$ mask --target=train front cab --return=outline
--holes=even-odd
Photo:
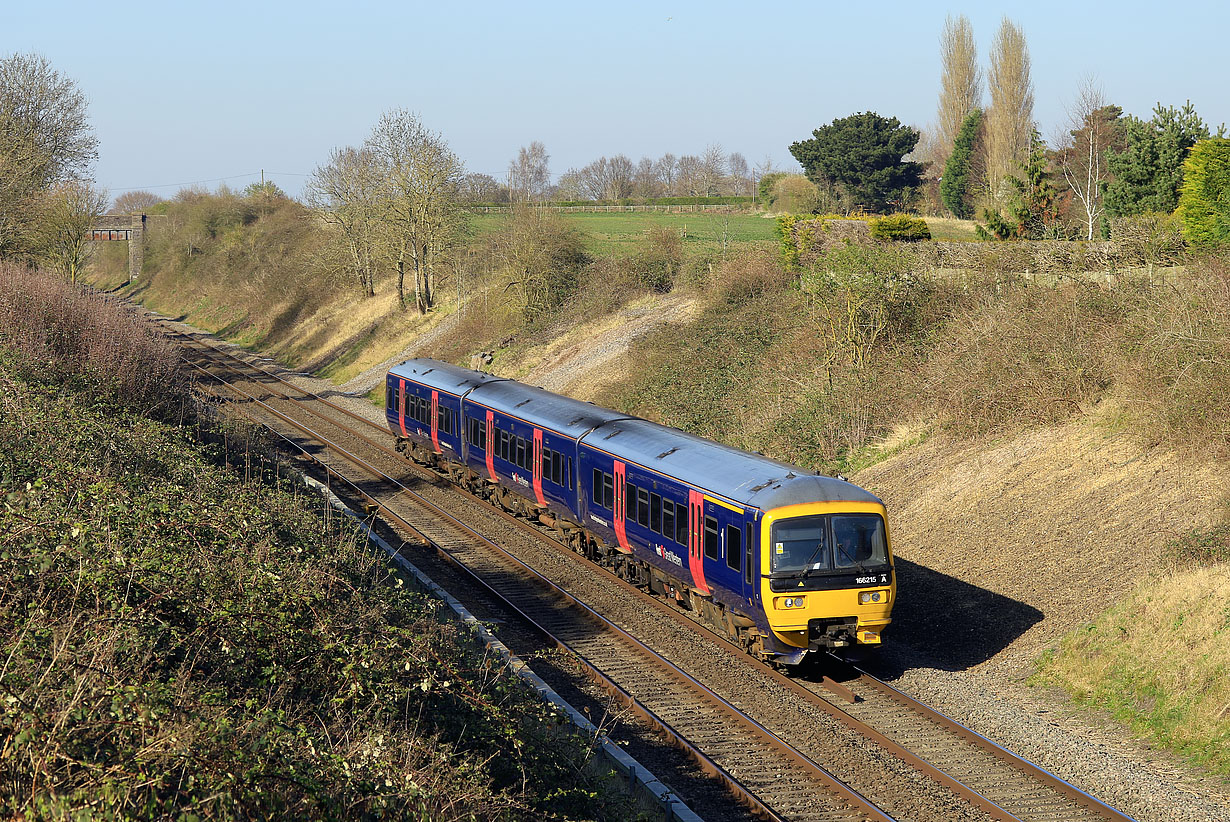
[[[856,646],[879,646],[883,629],[888,625],[897,590],[884,506],[875,503],[845,501],[804,503],[767,510],[761,525],[761,600],[773,637],[788,647],[808,651],[847,650]]]

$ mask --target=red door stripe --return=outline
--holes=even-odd
[[[539,506],[547,506],[542,487],[542,477],[543,433],[541,429],[535,428],[533,440],[533,464],[532,468],[533,488]]]
[[[707,595],[711,592],[705,580],[703,564],[704,559],[703,548],[704,523],[703,518],[703,504],[704,498],[701,492],[689,489],[689,536],[691,544],[689,548],[689,566],[695,587],[703,594]]]
[[[619,461],[614,461],[614,509],[613,520],[619,548],[626,552],[631,552],[626,533],[625,521],[626,517],[626,495],[625,464]]]
[[[406,413],[406,383],[404,379],[399,379],[400,386],[398,408],[398,417],[401,430],[403,436],[408,438],[408,433],[406,429],[405,421]]]
[[[498,480],[494,467],[494,445],[495,437],[494,414],[492,410],[487,410],[486,415],[486,464],[490,479],[496,483]]]
[[[431,434],[434,449],[437,454],[442,453],[439,443],[438,434],[439,402],[438,390],[432,390],[430,422]]]

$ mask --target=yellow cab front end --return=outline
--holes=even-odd
[[[777,640],[789,647],[812,651],[846,649],[858,646],[878,646],[895,602],[896,584],[885,509],[880,503],[843,501],[839,502],[811,502],[769,509],[763,517],[761,531],[761,599],[770,628]]]

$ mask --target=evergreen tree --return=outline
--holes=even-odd
[[[953,150],[945,167],[940,186],[941,198],[945,206],[959,219],[969,219],[973,217],[974,211],[971,194],[971,164],[975,144],[982,122],[982,110],[975,108],[963,121],[955,139]]]
[[[1004,179],[1013,193],[1005,214],[985,208],[983,215],[987,227],[979,226],[976,231],[980,239],[1044,239],[1053,237],[1058,233],[1059,215],[1056,189],[1051,182],[1045,143],[1035,129],[1032,133],[1028,159],[1022,167],[1024,177],[1009,176]]]
[[[1124,150],[1108,152],[1109,169],[1114,178],[1105,188],[1105,209],[1110,216],[1124,216],[1148,212],[1172,213],[1177,206],[1183,178],[1183,164],[1189,149],[1199,140],[1210,138],[1209,130],[1188,101],[1182,109],[1157,105],[1152,118],[1148,122],[1132,116],[1125,118],[1126,144]]]
[[[1211,248],[1230,245],[1230,139],[1217,138],[1200,141],[1193,146],[1184,164],[1184,176],[1178,208],[1178,213],[1183,225],[1184,236],[1191,245],[1198,248]]]
[[[822,188],[835,189],[854,205],[875,212],[882,212],[893,206],[901,206],[912,200],[920,184],[923,164],[903,161],[903,156],[913,150],[920,138],[919,132],[901,124],[896,117],[884,118],[873,112],[865,112],[838,119],[813,131],[813,139],[796,142],[790,146],[791,153],[800,162],[809,178]]]

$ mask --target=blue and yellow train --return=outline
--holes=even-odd
[[[800,663],[808,653],[879,645],[895,600],[896,584],[885,509],[879,498],[846,481],[817,475],[673,429],[513,381],[427,359],[414,359],[390,369],[386,384],[386,419],[400,450],[495,504],[551,527],[564,543],[632,583],[675,600],[754,655],[787,664]]]

